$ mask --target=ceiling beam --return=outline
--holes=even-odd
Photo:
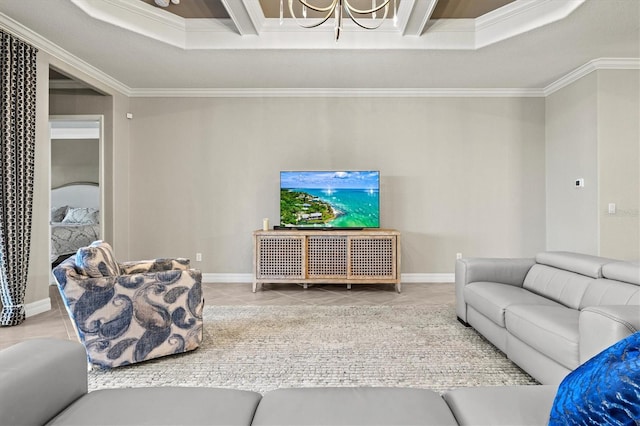
[[[242,1],[243,0],[221,0],[221,2],[238,30],[238,31],[241,36],[248,35],[258,35],[258,32],[249,12]]]
[[[421,36],[425,29],[429,20],[431,17],[439,0],[425,0],[423,1],[416,1],[413,6],[413,8],[405,25],[402,32],[404,36]]]

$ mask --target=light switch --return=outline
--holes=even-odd
[[[608,213],[611,214],[616,214],[616,204],[614,203],[609,203],[608,206]]]
[[[575,180],[575,186],[576,188],[583,187],[585,186],[584,179],[585,178],[579,178]]]

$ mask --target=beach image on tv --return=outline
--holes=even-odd
[[[379,171],[282,171],[280,185],[280,222],[282,226],[337,227],[379,227]]]

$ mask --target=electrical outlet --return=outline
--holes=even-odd
[[[462,253],[456,253],[456,259],[461,259],[462,257]]]
[[[202,253],[196,253],[196,261],[200,262],[201,260],[202,262]]]

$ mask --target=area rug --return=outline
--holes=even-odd
[[[93,370],[89,372],[89,390],[120,387],[165,386],[205,386],[231,388],[262,392],[285,387],[346,386],[383,386],[428,388],[439,391],[468,386],[534,384],[538,383],[517,367],[498,350],[472,329],[464,327],[456,319],[454,307],[449,305],[410,307],[388,306],[297,306],[206,306],[204,312],[204,337],[202,345],[195,351],[110,370]]]

